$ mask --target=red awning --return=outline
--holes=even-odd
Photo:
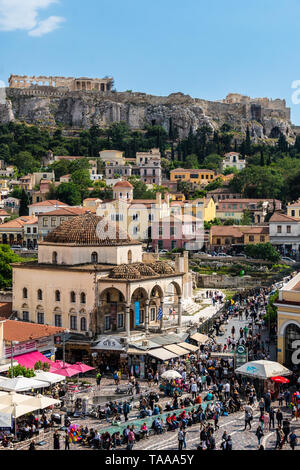
[[[36,351],[32,352],[21,355],[14,357],[14,358],[21,366],[25,366],[27,368],[33,369],[35,364],[39,361],[43,362],[51,363],[51,361],[41,353],[39,351]]]

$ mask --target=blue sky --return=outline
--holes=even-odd
[[[292,121],[300,126],[300,104],[292,104],[292,82],[300,79],[299,57],[300,43],[299,23],[300,17],[300,0],[252,0],[248,2],[237,0],[185,0],[151,0],[118,0],[110,1],[94,0],[0,0],[0,80],[6,82],[9,74],[81,76],[98,77],[109,75],[114,76],[116,89],[120,91],[129,89],[159,95],[180,91],[195,97],[213,100],[221,99],[231,92],[237,92],[256,97],[284,98],[292,109]]]

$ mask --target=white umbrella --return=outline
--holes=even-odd
[[[282,365],[280,363],[266,360],[256,360],[258,361],[253,361],[246,363],[235,370],[235,373],[255,378],[262,379],[267,379],[276,376],[282,376],[291,375],[292,373],[291,371]]]
[[[165,371],[161,376],[163,378],[167,380],[172,380],[178,378],[182,378],[181,374],[178,372],[174,370],[167,370],[169,371]]]
[[[50,384],[52,384],[60,382],[65,380],[65,377],[61,375],[53,373],[40,370],[35,370],[35,375],[34,379],[37,380],[45,382],[47,382]]]
[[[0,381],[0,388],[1,390],[10,391],[20,392],[33,389],[40,388],[44,388],[48,386],[45,382],[40,381],[33,378],[28,378],[21,376],[17,376],[19,377],[9,379],[9,380]]]
[[[60,404],[60,400],[54,399],[50,397],[44,396],[40,394],[38,394],[38,395],[30,397],[29,396],[27,401],[26,399],[25,405],[30,405],[38,407],[35,409],[43,409],[53,405]]]

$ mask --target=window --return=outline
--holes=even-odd
[[[56,219],[57,218],[53,217],[51,219],[51,226],[54,227],[56,226]]]
[[[27,288],[23,288],[23,296],[24,300],[26,298],[28,298],[28,292]]]
[[[28,322],[29,320],[29,312],[27,311],[23,311],[22,313],[22,317],[23,321],[24,321]]]
[[[265,236],[260,236],[260,242],[265,242]]]
[[[57,327],[61,327],[62,325],[62,316],[59,314],[55,314],[55,319],[54,317],[55,322],[55,326]]]
[[[138,233],[139,231],[139,230],[138,226],[134,226],[133,229],[133,233],[134,235]]]
[[[294,217],[295,215],[295,210],[291,210],[291,216]]]
[[[254,236],[253,235],[249,235],[249,240],[250,242],[254,242]]]
[[[124,326],[124,314],[122,313],[120,314],[118,314],[118,322],[117,324],[118,328],[123,328]]]
[[[132,219],[133,221],[137,221],[138,219],[138,214],[133,214]]]
[[[111,326],[111,317],[109,316],[105,316],[104,323],[104,329],[105,331],[110,330]]]
[[[93,252],[91,256],[91,262],[94,263],[98,263],[98,254],[95,252]]]
[[[30,234],[31,232],[31,228],[29,227],[27,227],[27,234]]]
[[[81,331],[85,331],[87,330],[86,319],[87,318],[82,317],[80,320],[80,327]]]
[[[40,288],[37,293],[37,296],[38,300],[43,300],[43,296],[42,291]]]
[[[73,290],[70,294],[70,301],[71,303],[75,303],[76,301],[76,295],[74,291]]]
[[[60,291],[58,290],[56,290],[55,295],[55,301],[58,301],[59,302],[61,298],[60,295]]]
[[[52,257],[52,262],[53,264],[57,264],[57,252],[53,252]]]
[[[156,317],[156,309],[155,307],[151,307],[150,310],[150,319],[151,321],[155,321]]]
[[[128,264],[131,264],[132,262],[132,252],[130,249],[128,252]]]
[[[48,218],[44,217],[43,220],[43,227],[48,227]]]
[[[70,329],[73,330],[77,330],[77,317],[73,315],[71,315],[70,318]]]
[[[35,227],[33,227],[33,233],[36,234],[37,232],[37,228]]]
[[[291,226],[289,225],[287,225],[286,230],[287,233],[291,233]]]
[[[85,304],[86,302],[86,295],[83,291],[80,295],[80,302],[81,304]]]
[[[282,231],[282,226],[278,225],[280,226],[277,226],[277,233],[281,233]]]
[[[44,313],[42,312],[38,312],[37,315],[37,323],[40,324],[44,324]]]

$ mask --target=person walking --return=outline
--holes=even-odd
[[[230,435],[229,435],[227,440],[226,443],[225,449],[226,451],[230,451],[233,450],[232,440]]]
[[[261,439],[264,435],[263,431],[260,425],[259,425],[257,429],[255,434],[256,434],[258,441],[258,447],[260,446],[261,440]]]
[[[279,407],[276,413],[276,418],[278,427],[282,428],[281,427],[283,418],[283,415],[280,409]]]
[[[245,423],[244,432],[246,429],[248,425],[249,427],[250,431],[251,429],[251,424],[252,418],[253,420],[252,414],[248,408],[245,412]]]
[[[67,430],[66,429],[65,436],[65,450],[70,450],[70,440],[69,435]]]
[[[133,447],[135,440],[135,435],[132,429],[130,429],[129,433],[128,431],[127,441],[128,439],[127,450],[132,450],[133,448]]]
[[[180,428],[178,432],[178,450],[182,450],[184,442],[184,437],[183,430]]]
[[[296,446],[298,442],[297,440],[297,436],[294,432],[294,431],[290,434],[289,439],[289,441],[291,449],[294,450],[295,450],[295,446]]]
[[[53,436],[54,451],[55,450],[60,450],[60,436],[57,430],[56,430]]]
[[[273,430],[275,426],[275,412],[273,408],[271,407],[270,406],[269,415],[269,430],[270,430],[272,426]]]
[[[98,372],[96,376],[96,382],[99,389],[100,389],[101,381],[101,379],[102,377],[100,372]]]
[[[127,401],[126,400],[123,406],[123,412],[125,420],[125,423],[128,419],[128,415],[130,411],[130,407]]]

